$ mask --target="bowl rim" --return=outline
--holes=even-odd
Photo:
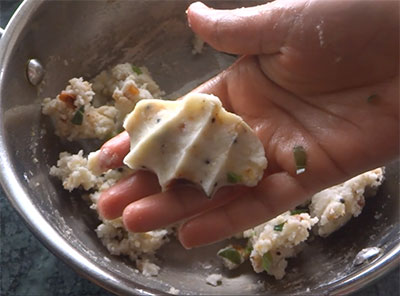
[[[24,190],[24,185],[18,180],[16,171],[12,164],[10,154],[7,150],[7,140],[5,137],[5,129],[4,122],[0,120],[0,183],[9,201],[30,230],[48,250],[68,265],[80,275],[109,291],[115,293],[122,295],[129,295],[133,293],[139,295],[156,295],[158,291],[149,287],[142,286],[136,282],[134,288],[127,283],[121,284],[124,279],[113,276],[108,272],[99,267],[93,262],[79,252],[55,230],[34,205],[29,198],[28,192]],[[7,71],[7,61],[11,54],[14,46],[20,33],[29,23],[35,13],[46,0],[24,0],[20,5],[8,23],[0,40],[0,94],[4,88],[3,81],[3,73]],[[3,113],[2,107],[1,96],[0,99],[0,113]]]
[[[31,201],[23,183],[17,177],[17,173],[11,162],[11,156],[7,149],[7,143],[4,122],[0,120],[0,183],[6,194],[7,198],[14,208],[22,218],[29,229],[46,247],[50,251],[68,265],[79,274],[112,293],[123,295],[129,295],[133,293],[137,295],[158,295],[160,291],[113,275],[105,269],[100,267],[79,252],[65,239],[56,231],[52,227]],[[333,283],[329,283],[325,286],[327,294],[334,295],[347,295],[359,290],[377,280],[400,264],[400,241],[395,246],[378,259],[354,273]],[[29,23],[35,13],[46,0],[24,0],[12,17],[6,27],[3,35],[0,40],[0,95],[4,87],[3,78],[8,66],[7,62],[20,33]],[[4,112],[0,96],[0,114]]]

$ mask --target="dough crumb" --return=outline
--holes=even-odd
[[[195,35],[192,41],[192,46],[193,46],[192,50],[192,54],[195,55],[201,54],[203,50],[205,42],[197,35]]]
[[[180,291],[180,290],[173,287],[170,287],[170,288],[168,292],[169,294],[178,295],[179,295]]]
[[[210,275],[206,278],[207,285],[208,284],[213,286],[217,286],[222,284],[222,275],[220,274],[212,274]]]

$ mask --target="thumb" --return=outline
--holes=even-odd
[[[187,11],[188,22],[193,31],[206,42],[216,49],[222,51],[234,54],[271,54],[279,52],[295,19],[298,9],[295,7],[303,1],[294,1],[279,0],[266,4],[252,7],[229,10],[222,10],[209,8],[201,2],[197,2],[190,5]]]

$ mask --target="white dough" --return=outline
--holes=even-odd
[[[309,214],[304,213],[293,215],[288,211],[269,221],[250,230],[244,232],[244,237],[248,237],[253,248],[253,250],[250,255],[250,259],[254,270],[258,273],[264,271],[264,269],[262,265],[263,255],[269,253],[271,263],[267,271],[268,274],[273,275],[276,279],[280,279],[284,276],[287,263],[286,258],[292,257],[296,255],[297,251],[295,247],[307,239],[312,226],[318,222],[318,218],[311,218]],[[281,226],[278,230],[274,227]]]
[[[343,183],[324,190],[314,195],[312,198],[310,206],[310,212],[312,216],[318,217],[319,220],[317,229],[318,235],[325,237],[338,229],[348,222],[353,216],[356,217],[360,214],[365,204],[365,192],[368,187],[375,190],[382,184],[384,171],[381,167],[376,169],[366,172],[351,179]]]
[[[190,94],[177,101],[149,100],[140,101],[132,112],[126,118],[124,126],[130,135],[131,143],[131,149],[123,162],[133,170],[147,169],[156,173],[163,190],[167,189],[172,181],[179,179],[188,180],[202,187],[207,195],[211,196],[219,188],[226,185],[242,184],[248,186],[255,186],[262,177],[267,164],[263,145],[248,125],[238,116],[223,109],[221,103],[217,97],[204,94]]]
[[[217,286],[221,284],[222,284],[222,275],[220,274],[213,274],[209,275],[206,279],[206,282],[211,285],[213,286]]]

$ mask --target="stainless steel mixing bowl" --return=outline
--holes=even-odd
[[[48,120],[41,115],[40,104],[43,97],[56,95],[66,84],[69,78],[82,75],[88,79],[106,67],[125,61],[147,66],[165,91],[172,96],[182,94],[227,66],[235,59],[207,48],[202,55],[194,56],[190,53],[192,34],[186,25],[185,12],[189,1],[52,1],[37,0],[24,2],[12,19],[0,41],[0,155],[1,182],[11,202],[30,228],[49,249],[81,274],[114,293],[147,295],[167,292],[172,285],[185,294],[309,294],[346,294],[356,290],[398,265],[400,248],[399,221],[399,162],[388,165],[386,180],[376,197],[369,200],[361,216],[353,220],[340,231],[325,239],[315,238],[298,258],[291,260],[287,276],[279,282],[263,274],[254,274],[248,264],[235,271],[224,271],[215,254],[222,244],[186,251],[175,241],[163,247],[159,255],[162,271],[158,277],[147,278],[136,272],[129,260],[109,255],[95,235],[94,229],[98,223],[96,216],[79,197],[79,192],[69,193],[63,190],[59,181],[49,176],[49,168],[56,162],[59,152],[68,149],[76,152],[80,148],[61,141],[53,133]],[[26,63],[31,58],[39,59],[45,70],[44,80],[35,88],[26,80]],[[360,250],[372,246],[382,247],[382,254],[366,264],[353,267],[353,259]],[[206,276],[216,272],[225,276],[222,286],[212,287],[205,283]],[[210,5],[225,7],[252,5],[247,1],[214,1]],[[87,151],[100,144],[94,141],[82,147]]]

